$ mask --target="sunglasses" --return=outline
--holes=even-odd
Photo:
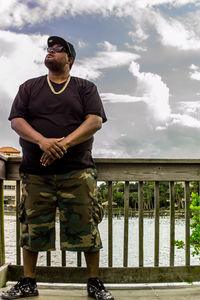
[[[49,47],[48,46],[47,51],[49,54],[52,50],[53,51],[57,53],[64,51],[66,52],[66,49],[62,46],[59,46],[55,47]]]

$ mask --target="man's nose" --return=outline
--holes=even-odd
[[[49,48],[51,47],[47,48],[47,52],[50,53],[54,53],[55,52],[54,48]]]

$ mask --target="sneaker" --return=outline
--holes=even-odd
[[[1,297],[3,299],[14,299],[26,297],[38,296],[39,295],[36,282],[35,279],[26,277],[19,280],[18,283],[8,290],[2,292]]]
[[[114,300],[114,298],[109,291],[105,289],[103,282],[98,278],[90,278],[88,279],[87,288],[88,296],[95,298],[97,300]]]

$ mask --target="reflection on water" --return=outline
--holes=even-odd
[[[123,218],[113,218],[113,267],[123,266],[123,251],[124,229],[124,219]],[[16,251],[16,235],[15,216],[5,215],[5,233],[6,255],[6,263],[16,263],[16,259],[15,255]],[[154,219],[150,218],[144,218],[144,266],[154,266]],[[169,249],[170,227],[170,221],[169,217],[160,217],[160,251],[159,266],[169,266]],[[129,241],[128,264],[129,267],[137,267],[139,258],[138,251],[138,217],[129,218]],[[108,250],[108,219],[105,217],[99,226],[103,243],[103,249],[101,250],[100,265],[101,267],[108,266],[108,260],[107,256]],[[51,252],[52,258],[52,265],[58,266],[61,265],[61,253],[59,249],[59,222],[56,223],[57,229],[57,236],[56,240],[57,250]],[[185,230],[185,223],[184,219],[177,219],[175,222],[175,239],[179,239],[184,240]],[[175,247],[175,265],[184,265],[185,261],[185,254],[184,250],[177,250]],[[67,266],[76,266],[76,260],[77,256],[75,252],[67,252],[66,254]],[[38,265],[46,265],[46,253],[40,252]],[[195,265],[199,264],[199,258],[191,256],[191,264]],[[83,260],[83,266],[85,266],[84,258]]]

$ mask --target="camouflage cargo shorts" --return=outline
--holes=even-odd
[[[97,171],[93,168],[69,172],[65,174],[51,175],[42,175],[44,176],[21,173],[22,185],[22,196],[19,211],[19,216],[21,224],[21,246],[32,251],[46,251],[55,250],[55,227],[56,209],[59,208],[60,216],[60,246],[62,250],[73,251],[98,251],[102,246],[98,225],[101,221],[103,217],[103,209],[101,204],[97,197],[97,189],[96,185]]]

